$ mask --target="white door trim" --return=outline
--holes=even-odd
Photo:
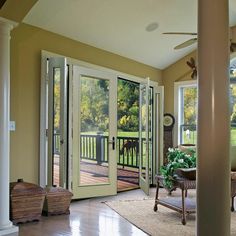
[[[52,57],[64,57],[66,56],[54,53],[45,50],[41,50],[41,81],[40,104],[40,163],[39,172],[40,186],[47,186],[47,160],[46,155],[47,151],[45,148],[45,143],[47,138],[46,136],[47,122],[46,124],[47,106],[47,98],[45,97],[48,77],[47,58]],[[141,84],[147,82],[146,79],[118,71],[79,60],[68,57],[66,57],[69,65],[69,100],[72,101],[72,77],[72,66],[74,65],[83,66],[88,68],[97,69],[106,72],[111,73],[116,75],[116,79],[121,78],[136,82]],[[72,128],[71,126],[72,122],[72,103],[70,103],[69,112],[69,137],[73,136],[72,135]],[[69,154],[68,152],[69,160],[69,170],[73,169],[72,168],[72,147],[69,143]],[[150,86],[157,88],[158,86],[158,82],[152,81],[150,79]],[[72,181],[72,177],[69,173],[69,183],[71,183]],[[69,189],[71,188],[70,184],[69,185]]]

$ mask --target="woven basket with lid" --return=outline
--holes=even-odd
[[[66,189],[59,187],[47,187],[45,188],[46,194],[43,210],[43,215],[50,216],[48,215],[52,215],[69,214],[70,212],[70,210],[69,210],[71,199],[73,195],[71,192]]]
[[[10,217],[14,224],[15,223],[23,223],[29,221],[31,221],[40,220],[42,212],[43,204],[46,193],[44,189],[37,185],[30,183],[25,182],[21,179],[17,179],[19,181],[10,183]]]

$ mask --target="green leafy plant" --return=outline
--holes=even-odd
[[[169,148],[168,151],[167,155],[168,163],[160,168],[160,171],[164,178],[164,187],[168,189],[168,190],[172,190],[173,188],[173,182],[177,176],[175,173],[176,169],[181,168],[192,168],[196,167],[196,153],[194,149],[188,149],[187,151],[183,151],[178,148]]]

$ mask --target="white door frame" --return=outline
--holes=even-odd
[[[154,138],[155,148],[154,146],[156,160],[153,164],[155,172],[153,172],[153,180],[155,179],[155,175],[159,172],[160,168],[163,164],[164,159],[163,158],[164,138],[163,118],[164,112],[164,86],[158,86],[154,88],[154,109],[155,111],[154,118],[156,121],[154,124],[155,133]]]
[[[48,73],[47,58],[52,57],[63,57],[63,55],[57,54],[42,50],[41,53],[41,95],[40,102],[41,100],[40,107],[40,171],[40,186],[47,186],[47,157],[46,159],[47,149],[45,148],[46,136],[46,130],[47,124],[45,119],[47,112],[47,108],[46,104],[48,99],[45,97],[47,86],[48,77]],[[84,66],[88,68],[98,69],[107,72],[114,73],[116,76],[116,78],[121,78],[129,80],[135,82],[139,83],[143,83],[147,80],[133,75],[128,74],[111,69],[89,63],[80,60],[67,57],[67,62],[69,66],[69,101],[72,101],[72,76],[73,72],[72,69],[72,65]],[[68,182],[69,190],[71,190],[72,184],[72,175],[71,177],[72,169],[72,142],[69,142],[68,151],[68,156],[69,158],[68,163],[69,177]],[[69,102],[69,138],[72,137],[72,104],[73,103]],[[161,155],[158,157],[157,151],[154,147],[153,153],[154,159],[158,158],[158,161],[163,162],[163,156]],[[154,88],[154,92],[158,87],[158,82],[150,81],[150,86]],[[156,164],[155,171],[157,171],[160,166]],[[161,133],[163,137],[163,132]],[[156,127],[155,130],[156,133]]]

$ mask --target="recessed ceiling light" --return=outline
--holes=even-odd
[[[151,32],[157,29],[159,25],[157,22],[153,22],[149,24],[148,24],[145,29],[146,29],[147,32]]]

